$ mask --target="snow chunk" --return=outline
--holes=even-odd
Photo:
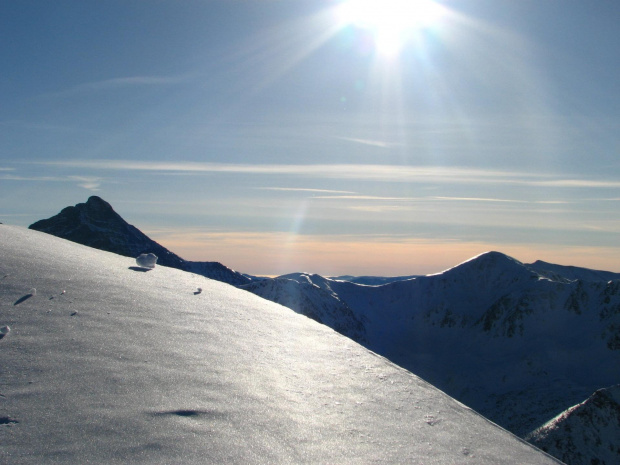
[[[11,330],[9,326],[4,326],[0,328],[0,339],[1,339],[8,335]]]
[[[154,254],[152,253],[145,254],[143,253],[136,258],[136,262],[140,267],[147,268],[155,268],[158,257]]]

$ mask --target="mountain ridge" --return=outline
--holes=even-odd
[[[112,207],[109,203],[97,196],[90,196],[86,202],[63,208],[58,214],[31,224],[28,228],[57,236],[84,245],[129,257],[136,257],[142,253],[154,253],[158,258],[158,264],[191,272],[220,281],[236,285],[249,283],[251,279],[217,262],[191,262],[183,259],[151,239],[134,226],[126,222]]]
[[[542,276],[555,280],[562,280],[573,281],[577,280],[586,281],[607,281],[620,279],[620,273],[616,273],[608,271],[598,270],[594,270],[586,268],[553,264],[540,260],[538,260],[533,263],[526,265],[526,266]]]

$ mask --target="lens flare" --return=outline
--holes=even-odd
[[[379,53],[389,55],[397,54],[402,48],[407,40],[408,35],[413,32],[433,26],[439,20],[443,13],[443,7],[430,0],[349,0],[341,4],[339,13],[341,20],[344,24],[350,24],[370,30],[374,35],[376,49]]]

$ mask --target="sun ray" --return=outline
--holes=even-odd
[[[444,12],[444,8],[431,0],[349,0],[341,4],[339,14],[343,24],[350,24],[370,30],[374,36],[376,52],[383,55],[393,55],[398,54],[408,39],[409,34],[432,26],[438,22]]]

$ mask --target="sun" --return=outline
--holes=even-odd
[[[431,0],[347,0],[340,5],[339,13],[341,20],[344,24],[350,24],[370,30],[374,36],[376,49],[380,53],[386,55],[395,55],[401,50],[411,33],[434,25],[442,15],[443,7]]]

